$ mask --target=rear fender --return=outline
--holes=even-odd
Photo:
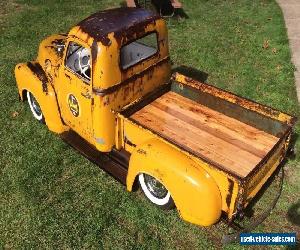
[[[214,224],[219,220],[221,213],[221,195],[218,186],[214,180],[202,167],[187,156],[175,148],[157,139],[152,139],[140,146],[138,146],[132,154],[130,159],[127,180],[127,190],[131,191],[135,180],[139,173],[146,173],[158,179],[169,191],[182,218],[187,221],[198,225],[207,226]]]
[[[24,101],[26,91],[30,91],[35,97],[40,105],[42,111],[45,118],[46,124],[50,130],[57,133],[61,133],[69,129],[63,123],[60,114],[59,107],[57,101],[56,94],[51,84],[49,84],[48,79],[45,73],[40,65],[36,62],[29,62],[27,63],[18,64],[15,68],[15,74],[19,95],[21,100]]]

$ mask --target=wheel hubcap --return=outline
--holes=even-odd
[[[160,199],[165,198],[168,193],[168,191],[159,181],[152,177],[148,175],[144,174],[145,183],[148,189],[151,193],[151,194]]]

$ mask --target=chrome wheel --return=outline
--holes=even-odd
[[[164,198],[168,194],[168,190],[156,179],[153,177],[149,175],[144,174],[144,177],[145,183],[148,189],[151,193],[151,194],[160,199]]]
[[[167,209],[173,208],[174,206],[174,202],[169,191],[167,189],[160,181],[153,177],[147,174],[143,173],[139,174],[139,182],[142,189],[145,195],[151,202],[160,207]]]

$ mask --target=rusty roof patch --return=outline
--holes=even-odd
[[[110,40],[107,35],[113,32],[116,39],[120,44],[121,39],[124,38],[131,39],[132,35],[138,33],[143,32],[146,26],[151,23],[160,18],[160,16],[151,11],[143,9],[137,8],[116,8],[98,12],[90,16],[82,21],[78,24],[82,31],[86,33],[91,37],[107,46],[112,42]]]

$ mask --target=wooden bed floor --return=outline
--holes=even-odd
[[[245,177],[262,159],[280,139],[276,137],[211,109],[173,92],[168,92],[132,115],[131,118],[146,127],[187,150],[197,155],[220,165],[225,169],[241,177]]]

